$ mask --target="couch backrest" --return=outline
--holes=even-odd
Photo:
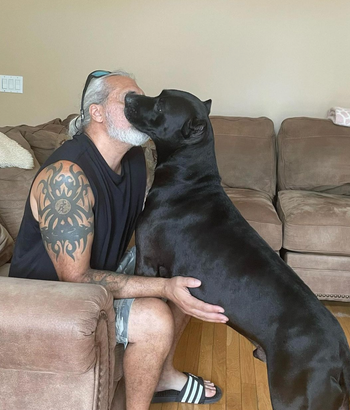
[[[350,195],[350,128],[333,124],[331,120],[311,118],[290,118],[283,121],[278,136],[278,184],[279,190],[306,190],[324,192],[334,194],[343,194]]]
[[[0,168],[0,223],[5,226],[13,239],[17,237],[21,221],[23,215],[24,207],[33,178],[39,169],[40,165],[35,157],[34,153],[29,144],[18,130],[11,130],[6,132],[6,135],[11,139],[15,141],[24,148],[30,152],[34,160],[34,169],[26,169],[15,167]]]
[[[22,219],[25,204],[32,181],[40,166],[51,154],[60,145],[67,139],[67,128],[69,117],[62,122],[59,118],[52,121],[38,126],[31,126],[23,125],[14,127],[10,126],[0,128],[0,132],[4,133],[6,136],[15,141],[30,152],[34,160],[34,169],[26,169],[14,167],[0,168],[0,222],[7,230],[13,239],[16,239]]]
[[[224,186],[239,188],[246,188],[261,191],[267,193],[271,198],[275,195],[276,189],[276,140],[273,121],[265,117],[256,118],[218,116],[213,116],[210,118],[214,130],[216,154],[219,170],[222,180]]]

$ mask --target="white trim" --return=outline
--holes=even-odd
[[[194,380],[194,384],[192,388],[192,392],[191,395],[188,400],[189,403],[193,403],[194,402],[194,398],[198,390],[198,386],[199,384],[197,380]]]
[[[202,384],[200,384],[199,389],[196,400],[193,402],[196,404],[198,404],[201,398],[203,390],[203,388]]]
[[[191,391],[191,389],[193,378],[190,374],[188,377],[187,387],[183,397],[181,400],[181,402],[187,402],[187,397],[188,399],[189,394]]]

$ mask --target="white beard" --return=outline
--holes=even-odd
[[[113,139],[135,146],[141,146],[149,139],[148,135],[139,131],[134,127],[127,129],[123,129],[117,128],[111,119],[107,112],[106,115],[106,125],[109,136]]]

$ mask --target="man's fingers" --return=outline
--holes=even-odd
[[[219,323],[225,323],[229,320],[224,314],[224,309],[220,306],[214,305],[201,301],[190,294],[189,288],[195,288],[201,286],[201,281],[195,278],[178,276],[172,278],[169,283],[173,284],[169,299],[176,303],[179,308],[185,313],[201,320]]]
[[[222,314],[218,313],[210,313],[204,314],[203,311],[194,311],[192,315],[198,319],[209,322],[222,323],[226,323],[228,320],[228,318]]]
[[[183,281],[184,281],[183,286],[185,286],[189,288],[196,288],[201,286],[201,281],[195,278],[189,277],[182,277]]]
[[[225,310],[221,307],[216,305],[212,305],[201,301],[195,298],[194,299],[196,302],[194,307],[193,305],[193,310],[196,317],[201,319],[203,320],[219,322],[225,323],[230,319],[223,314]],[[189,297],[193,298],[193,296]]]
[[[210,313],[222,313],[226,312],[224,310],[221,306],[215,305],[210,304],[202,301],[193,297],[193,296],[189,294],[189,296],[195,300],[195,304],[194,308],[200,311],[202,311]]]

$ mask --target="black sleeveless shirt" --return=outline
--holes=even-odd
[[[54,152],[42,166],[38,172],[47,166],[61,160],[67,160],[79,165],[85,174],[89,182],[95,198],[94,213],[94,236],[91,254],[90,266],[94,269],[115,271],[126,249],[135,228],[137,218],[142,209],[145,194],[146,182],[146,169],[143,151],[141,147],[132,147],[124,156],[122,160],[121,175],[116,174],[108,165],[92,141],[86,135],[81,134],[66,142]],[[9,276],[16,277],[50,280],[58,280],[57,274],[44,246],[38,222],[33,218],[28,195],[23,218],[17,239],[10,269]]]

